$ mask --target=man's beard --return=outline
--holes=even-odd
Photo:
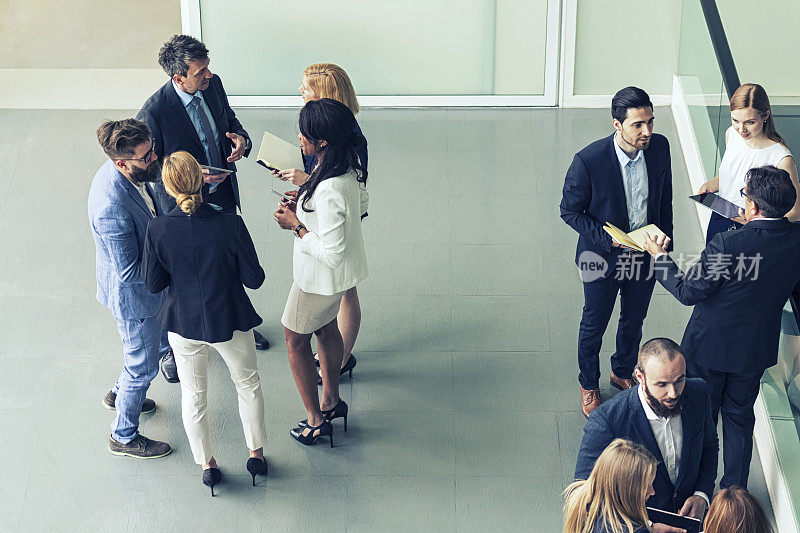
[[[682,407],[681,396],[678,396],[674,407],[669,407],[658,400],[651,394],[645,381],[643,386],[646,397],[650,406],[657,416],[664,418],[668,418],[676,416],[681,413]]]
[[[143,169],[139,167],[135,167],[131,170],[130,175],[131,180],[137,183],[152,182],[156,181],[160,177],[161,165],[159,161],[154,161],[147,167]]]
[[[650,139],[647,140],[649,141],[644,142],[641,147],[637,147],[636,140],[638,140],[638,134],[635,141],[634,139],[634,142],[630,142],[622,131],[620,131],[623,140],[630,146],[638,150],[644,150],[648,148],[649,146]]]

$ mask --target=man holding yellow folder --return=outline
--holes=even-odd
[[[653,106],[646,92],[636,87],[627,87],[617,92],[612,101],[612,121],[615,131],[612,135],[594,142],[576,154],[566,176],[560,208],[562,219],[579,233],[575,261],[581,272],[585,300],[579,333],[578,350],[579,376],[582,412],[587,417],[602,401],[599,388],[600,371],[599,358],[603,335],[607,327],[617,296],[621,294],[621,308],[615,351],[611,358],[611,385],[623,390],[634,386],[633,372],[642,335],[642,325],[647,312],[654,285],[649,256],[638,251],[627,242],[628,234],[652,224],[671,237],[673,228],[671,160],[668,141],[664,136],[653,133]],[[605,227],[621,233],[618,240]]]

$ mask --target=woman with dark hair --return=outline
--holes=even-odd
[[[736,486],[732,486],[719,491],[714,498],[704,521],[704,533],[772,533],[773,529],[768,521],[762,508],[752,495],[746,490]]]
[[[305,155],[316,155],[318,162],[298,191],[288,194],[294,200],[283,202],[273,216],[282,229],[291,230],[295,236],[293,259],[294,280],[282,318],[291,369],[308,417],[289,433],[301,444],[311,445],[321,436],[328,436],[333,447],[331,420],[342,417],[346,432],[348,406],[339,396],[339,379],[343,355],[343,342],[336,318],[345,292],[367,277],[368,273],[360,222],[361,208],[361,191],[367,181],[367,171],[359,161],[353,114],[346,105],[336,100],[324,98],[308,102],[301,111],[299,121],[301,149]],[[320,370],[323,382],[321,403],[318,394],[314,361],[310,342],[312,334],[317,335]]]
[[[351,80],[343,68],[331,63],[316,63],[307,67],[303,74],[302,83],[299,87],[304,103],[323,98],[330,98],[343,103],[351,110],[354,115],[358,114],[360,107]],[[360,303],[356,286],[346,291],[342,298],[340,309],[337,318],[338,326],[343,339],[344,353],[340,375],[349,374],[352,378],[352,371],[358,362],[352,352],[360,327],[362,316]],[[303,155],[304,170],[294,169],[285,169],[275,172],[278,178],[300,186],[307,180],[317,163],[317,155]],[[360,164],[366,169],[368,165],[367,142],[357,122],[354,120],[354,132],[357,144],[356,149]],[[369,197],[365,186],[361,191],[361,220],[367,215]],[[319,366],[318,357],[315,353],[315,364]],[[318,384],[322,384],[321,371]]]
[[[739,193],[744,186],[746,173],[752,168],[773,165],[788,172],[796,188],[800,192],[797,168],[793,158],[783,139],[776,130],[767,94],[761,85],[747,82],[737,89],[730,100],[731,126],[726,132],[726,147],[717,176],[703,184],[698,193],[715,192],[725,199],[745,209],[744,200]],[[745,222],[741,215],[731,220],[713,212],[707,230],[706,243],[710,242],[714,235],[721,232],[742,227]],[[798,201],[786,216],[791,222],[800,219],[800,194]]]

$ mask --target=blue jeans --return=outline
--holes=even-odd
[[[117,324],[123,342],[124,354],[124,363],[123,370],[115,386],[117,415],[112,423],[112,437],[124,445],[137,437],[141,408],[151,381],[155,378],[158,372],[159,358],[164,346],[169,349],[166,339],[166,333],[162,329],[158,316],[141,319],[118,319]]]

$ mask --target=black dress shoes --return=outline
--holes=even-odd
[[[179,381],[178,373],[174,355],[171,349],[160,358],[160,368],[163,375],[167,382],[172,383],[178,383]]]
[[[255,345],[257,350],[267,350],[270,346],[269,341],[258,332],[259,331],[254,330]]]

